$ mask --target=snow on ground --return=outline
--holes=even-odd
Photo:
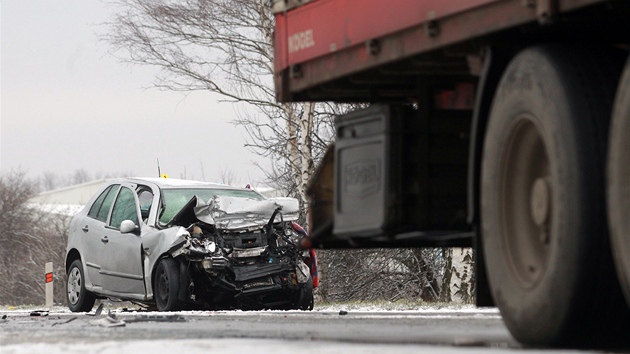
[[[303,350],[314,350],[318,353],[346,353],[350,354],[361,353],[373,354],[392,353],[454,354],[502,354],[518,352],[518,350],[504,348],[436,346],[411,344],[354,343],[305,339],[304,341],[273,339],[231,338],[214,338],[210,339],[142,340],[108,341],[64,343],[35,343],[4,345],[0,344],[0,353],[5,354],[28,353],[54,354],[79,353],[118,354],[122,353],[147,354],[180,352],[184,347],[187,354],[205,353],[210,352],[214,354],[233,353],[253,353],[294,354]],[[459,314],[479,314],[500,316],[496,308],[477,308],[472,305],[429,305],[385,303],[352,303],[348,304],[317,304],[312,312],[331,313],[338,313],[345,311],[355,316],[375,314],[391,316],[455,316]],[[41,310],[48,310],[52,313],[66,315],[72,314],[66,306],[55,306],[49,309],[41,306],[22,306],[16,307],[0,305],[0,314],[15,315]],[[152,311],[151,315],[172,315],[177,314],[199,316],[227,315],[236,316],[252,315],[252,311],[194,311],[161,313]],[[109,310],[118,313],[124,312],[122,304],[104,301],[104,314]],[[255,311],[261,316],[272,315],[285,311]],[[551,353],[546,350],[528,350],[527,354]],[[128,305],[127,311],[138,308],[134,305]],[[578,353],[578,351],[563,351],[563,354]],[[303,311],[287,311],[293,313],[306,313]]]
[[[493,313],[500,314],[496,308],[478,308],[473,305],[428,304],[390,303],[369,303],[357,302],[355,303],[319,304],[316,303],[313,310],[315,312],[336,312],[343,311],[364,313],[369,312],[417,313],[485,313],[489,314]],[[14,306],[0,305],[0,312],[5,312],[24,313],[36,310],[48,310],[55,313],[70,313],[69,309],[65,306],[56,305],[49,309],[43,306],[27,305],[29,306]],[[104,310],[111,309],[112,312],[121,311],[124,307],[130,310],[139,309],[141,307],[128,303],[122,304],[104,301]],[[251,314],[251,311],[246,311],[234,310],[232,311],[188,311],[182,312],[179,314],[198,315],[210,315],[217,312],[222,313],[232,313],[236,315],[240,313],[247,314]],[[258,313],[275,312],[279,312],[275,310],[265,310]],[[168,312],[168,314],[174,314],[178,312]],[[161,314],[156,311],[151,314]],[[93,310],[96,309],[96,304]]]
[[[350,303],[346,304],[335,304],[315,305],[312,312],[319,313],[339,313],[350,314],[355,318],[368,317],[377,315],[381,318],[403,318],[411,316],[421,316],[428,319],[445,318],[452,318],[467,314],[490,320],[499,318],[500,314],[497,308],[478,308],[473,305],[421,305],[386,303]],[[150,315],[161,316],[170,316],[174,315],[208,317],[217,316],[251,316],[254,312],[259,316],[273,316],[279,313],[292,314],[308,313],[300,310],[271,310],[253,311],[231,310],[207,311],[195,310],[193,311],[165,312],[151,311]],[[21,306],[17,307],[7,306],[0,306],[0,314],[22,314],[40,311],[63,315],[70,315],[71,311],[66,306],[55,306],[49,309],[44,307],[30,306]],[[102,312],[106,315],[108,311],[115,314],[131,314],[139,312],[147,313],[138,306],[131,304],[124,305],[105,301]],[[95,305],[91,312],[95,313],[97,305]]]
[[[203,353],[220,354],[224,353],[291,354],[310,351],[325,354],[331,353],[358,354],[409,353],[438,354],[497,354],[514,353],[514,350],[491,348],[460,348],[418,345],[350,343],[326,341],[305,341],[301,342],[282,340],[248,339],[198,339],[168,340],[143,340],[123,342],[115,341],[92,343],[60,344],[53,346],[45,343],[39,344],[28,344],[0,346],[1,352],[5,354],[25,353],[42,354],[87,353],[109,354],[132,353],[136,354],[175,353],[180,352],[185,348],[186,354]],[[527,354],[550,353],[547,351],[527,350]],[[563,354],[570,353],[563,350]]]

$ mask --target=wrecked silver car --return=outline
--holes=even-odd
[[[66,257],[68,307],[73,311],[90,311],[96,298],[111,298],[135,302],[162,311],[186,309],[293,309],[310,310],[313,306],[313,277],[317,283],[315,253],[299,250],[297,244],[305,234],[296,222],[299,209],[297,200],[293,198],[266,198],[253,190],[202,182],[154,178],[129,178],[112,181],[91,199],[83,210],[74,217],[70,225]]]

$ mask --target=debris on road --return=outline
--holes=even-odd
[[[188,320],[184,316],[178,315],[139,315],[141,316],[137,316],[124,320],[128,323],[135,322],[185,322]]]
[[[97,325],[103,327],[122,327],[126,326],[126,322],[123,320],[117,319],[114,314],[110,313],[109,312],[107,316],[97,320],[93,320],[89,321],[89,324],[93,325]]]
[[[87,313],[86,315],[91,316],[100,316],[102,312],[103,308],[103,303],[100,303],[94,314]]]
[[[89,322],[91,325],[95,325],[103,327],[123,327],[127,324],[122,320],[119,320],[113,319],[110,317],[105,317],[98,320],[93,320]]]
[[[75,317],[72,317],[64,321],[61,321],[53,323],[52,326],[54,326],[62,324],[66,324],[71,322],[77,319],[76,315]]]

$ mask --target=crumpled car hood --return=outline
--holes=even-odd
[[[283,221],[294,221],[298,219],[299,213],[299,206],[297,202],[294,198],[275,198],[263,200],[248,199],[240,197],[216,196],[207,202],[203,201],[194,195],[189,202],[173,217],[169,224],[188,223],[199,221],[212,225],[219,229],[234,231],[252,228],[258,228],[268,223],[275,210],[280,206]],[[281,222],[280,217],[278,215],[275,222]]]

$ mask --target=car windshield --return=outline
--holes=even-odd
[[[192,197],[196,195],[200,199],[205,202],[206,202],[215,196],[226,196],[233,197],[256,200],[265,200],[263,196],[252,190],[234,189],[222,189],[196,188],[185,189],[180,188],[176,189],[162,189],[162,195],[164,199],[165,209],[159,220],[162,223],[167,223],[179,212]]]

